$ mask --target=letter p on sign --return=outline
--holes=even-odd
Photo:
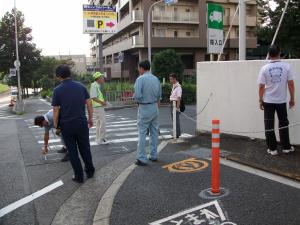
[[[97,20],[97,21],[96,25],[98,29],[103,28],[105,27],[104,22],[101,20]]]

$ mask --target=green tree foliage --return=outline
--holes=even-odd
[[[17,22],[19,45],[19,57],[21,64],[20,70],[21,72],[21,83],[23,88],[29,88],[33,87],[36,82],[38,78],[34,76],[34,72],[38,67],[40,63],[40,50],[37,49],[35,44],[31,41],[33,40],[31,33],[32,32],[31,28],[23,26],[25,19],[23,13],[17,10]],[[9,73],[9,69],[14,67],[14,62],[16,59],[15,32],[14,16],[14,12],[12,9],[11,13],[7,12],[0,21],[0,72],[4,75]],[[17,82],[17,78],[15,77],[9,80],[9,85],[16,86]]]
[[[184,68],[184,65],[180,57],[176,54],[175,50],[171,49],[167,49],[162,51],[155,54],[154,54],[152,66],[152,72],[162,80],[162,78],[164,78],[168,79],[170,73],[174,73],[178,76],[179,80],[182,76]]]
[[[299,42],[300,34],[300,0],[290,0],[290,2],[276,40],[276,44],[280,46],[285,53],[288,53],[291,58],[300,58],[300,40]],[[274,0],[275,3],[277,3],[275,10],[272,10],[269,5],[269,0],[258,0],[258,4],[259,4],[261,8],[259,12],[262,18],[262,26],[258,28],[258,40],[259,44],[263,46],[268,45],[271,43],[279,22],[282,13],[285,6],[285,1],[279,0]]]

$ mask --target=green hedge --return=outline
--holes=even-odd
[[[195,104],[196,102],[196,85],[194,84],[187,83],[183,83],[182,88],[183,94],[182,92],[183,99],[185,104]],[[168,103],[169,101],[170,94],[172,89],[171,84],[165,84],[163,85],[162,86],[162,102],[164,103]]]
[[[10,88],[6,85],[0,83],[0,94],[8,91],[9,89]]]
[[[40,93],[41,97],[43,98],[50,97],[50,99],[53,95],[53,90],[42,90]]]

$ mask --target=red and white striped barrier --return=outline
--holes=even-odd
[[[211,188],[211,192],[214,194],[220,194],[220,121],[218,120],[212,120],[212,173]]]

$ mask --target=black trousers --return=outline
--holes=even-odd
[[[74,171],[75,179],[83,179],[83,170],[80,159],[78,153],[78,149],[85,166],[85,171],[88,175],[92,175],[94,173],[95,169],[93,165],[91,151],[90,152],[89,131],[87,121],[82,119],[78,119],[73,121],[61,124],[61,129],[64,140],[69,153],[70,159],[71,164]]]
[[[266,142],[269,149],[273,151],[277,149],[277,145],[276,136],[274,131],[266,131],[274,129],[275,116],[275,112],[277,113],[279,124],[279,128],[288,126],[289,124],[289,123],[287,115],[287,108],[286,103],[280,104],[267,103],[263,103],[264,109],[264,118]],[[288,127],[287,128],[281,129],[279,131],[280,137],[280,141],[283,149],[290,149],[291,147],[289,137],[289,131]]]
[[[180,112],[176,111],[176,138],[179,138],[181,134],[180,119]],[[172,103],[170,107],[171,115],[172,120],[173,118],[173,108]]]

